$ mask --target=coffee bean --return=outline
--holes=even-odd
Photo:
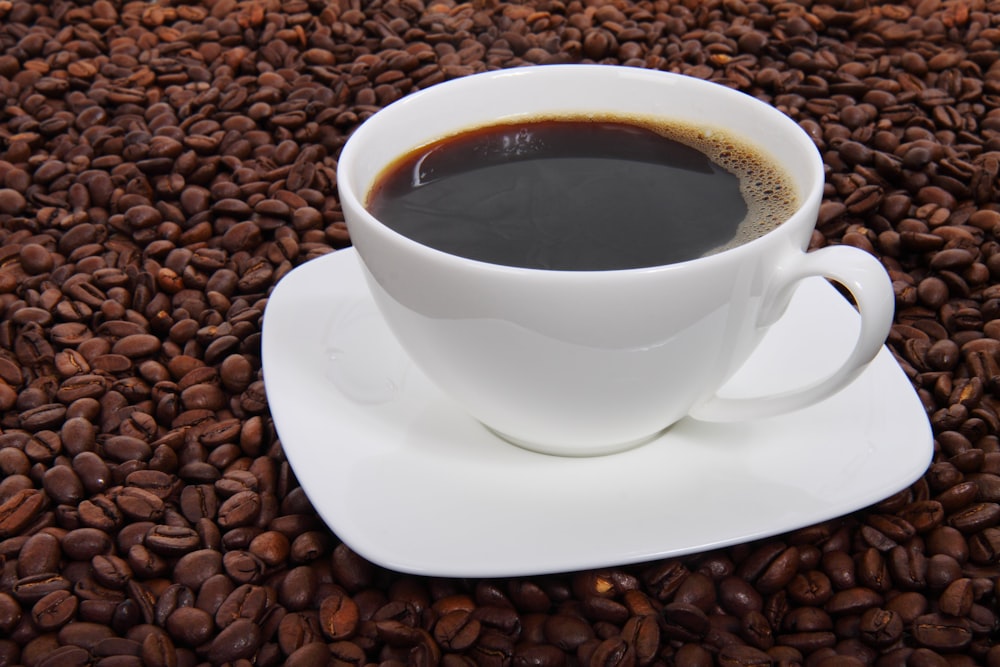
[[[248,619],[238,619],[218,633],[212,641],[209,648],[209,659],[216,663],[229,662],[243,658],[249,658],[257,649],[261,640],[259,627]]]
[[[346,639],[353,635],[357,628],[359,620],[359,610],[357,604],[343,591],[333,589],[330,595],[326,596],[320,605],[319,614],[320,626],[325,635],[331,639],[336,640]]]
[[[141,657],[144,664],[161,667],[177,663],[177,650],[170,638],[161,630],[155,628],[142,639]]]
[[[173,576],[176,582],[188,587],[197,592],[202,584],[210,577],[220,572],[222,567],[222,554],[217,551],[209,549],[202,549],[188,553],[178,559],[173,569]]]
[[[61,645],[74,645],[90,651],[102,640],[109,638],[113,635],[112,629],[98,624],[77,621],[66,624],[58,631],[58,639]]]
[[[176,642],[193,647],[201,646],[210,640],[215,629],[214,623],[211,615],[204,611],[195,607],[179,607],[166,618],[165,629]]]
[[[457,609],[442,616],[436,623],[434,627],[434,638],[445,650],[463,651],[474,644],[480,633],[480,623],[466,610]]]
[[[14,494],[0,505],[0,539],[16,535],[30,523],[42,511],[46,504],[46,498],[42,493],[33,489],[25,489]]]
[[[38,533],[27,538],[20,549],[16,563],[16,572],[20,578],[54,572],[58,570],[62,553],[60,542],[56,537],[48,533]]]
[[[668,634],[678,635],[682,638],[695,638],[703,636],[709,633],[711,628],[710,619],[700,608],[684,603],[677,602],[666,605],[663,609],[663,617],[666,622]]]
[[[218,520],[221,527],[225,528],[233,528],[250,524],[256,520],[260,512],[261,502],[260,496],[256,492],[247,491],[238,493],[227,499],[221,504],[218,510]]]
[[[747,582],[739,577],[729,576],[719,581],[719,603],[727,611],[738,617],[750,611],[760,611],[763,605],[761,593],[757,591]]]
[[[949,651],[959,650],[968,644],[972,639],[972,633],[965,619],[944,616],[940,614],[927,614],[914,619],[912,631],[915,641],[922,646],[933,649]]]
[[[181,526],[158,525],[153,527],[147,532],[144,542],[145,546],[155,553],[164,556],[180,556],[195,550],[201,546],[201,539],[194,529]]]
[[[323,642],[313,642],[304,645],[289,654],[284,664],[290,667],[322,667],[329,664],[331,660],[331,656],[329,648]]]
[[[615,667],[619,666],[624,667],[635,665],[635,658],[634,651],[631,646],[620,637],[614,637],[603,641],[596,647],[591,657],[589,664],[593,667]]]
[[[769,665],[773,662],[767,653],[749,646],[737,646],[724,647],[720,652],[718,658],[718,664],[728,667],[740,667],[762,665]]]

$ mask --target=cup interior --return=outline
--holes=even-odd
[[[549,65],[490,72],[449,81],[408,96],[377,113],[356,130],[343,150],[337,181],[343,203],[369,224],[380,224],[364,207],[371,187],[390,163],[422,145],[484,125],[545,117],[600,115],[697,126],[741,140],[784,168],[795,189],[800,211],[806,203],[820,201],[824,178],[821,158],[808,135],[792,120],[773,107],[739,91],[691,77],[663,72],[605,65]],[[816,220],[808,218],[801,223],[811,229]]]

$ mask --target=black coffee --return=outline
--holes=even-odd
[[[653,127],[617,119],[596,120],[570,118],[495,125],[473,129],[426,145],[398,159],[377,180],[368,198],[367,208],[386,225],[421,243],[449,253],[496,264],[558,270],[613,270],[663,265],[695,258],[757,238],[787,218],[797,205],[791,186],[779,168],[728,138],[685,127]]]

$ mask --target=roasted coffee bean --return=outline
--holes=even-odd
[[[57,571],[59,566],[62,553],[59,540],[54,535],[47,533],[38,533],[27,538],[21,547],[16,562],[16,572],[19,577],[25,577]]]
[[[663,609],[663,617],[666,622],[668,633],[679,634],[683,636],[699,637],[708,633],[710,629],[710,618],[700,608],[684,603],[675,603],[667,604]]]
[[[69,666],[77,665],[82,666],[91,664],[90,655],[84,648],[77,646],[61,646],[40,658],[35,664],[43,667]]]
[[[759,611],[763,608],[762,594],[754,589],[751,584],[738,577],[730,576],[721,580],[718,585],[719,589],[719,604],[727,611],[738,617],[750,611]]]
[[[330,664],[331,658],[330,651],[326,644],[319,642],[313,642],[302,646],[289,654],[284,664],[290,667],[321,667]]]
[[[292,612],[283,617],[278,626],[278,642],[284,652],[289,654],[308,644],[316,642],[326,642],[319,626],[317,613],[308,613]]]
[[[637,665],[648,665],[656,658],[660,644],[660,628],[652,614],[643,616],[633,616],[625,623],[622,629],[622,637],[635,649]]]
[[[212,638],[215,626],[211,615],[200,609],[190,606],[176,608],[165,620],[164,627],[172,638],[178,643],[192,647],[202,646]]]
[[[89,561],[96,556],[110,553],[113,547],[112,541],[109,535],[103,531],[95,528],[82,527],[70,531],[63,536],[62,543],[63,553],[70,558],[81,561]]]
[[[969,623],[965,619],[946,616],[939,614],[929,614],[918,617],[913,623],[912,630],[914,639],[919,645],[936,650],[953,651],[959,650],[968,645],[972,640],[972,633],[969,627]]]
[[[765,652],[749,646],[744,646],[736,645],[724,647],[720,652],[718,658],[718,665],[728,667],[744,667],[773,664],[771,657]]]
[[[222,566],[222,554],[217,551],[209,549],[201,549],[184,555],[174,564],[173,575],[175,582],[187,586],[197,592],[201,586],[208,578],[221,572]]]
[[[16,579],[10,589],[14,597],[22,604],[33,604],[52,592],[60,590],[68,590],[72,589],[72,584],[66,577],[56,573],[42,573]]]
[[[273,601],[269,591],[261,587],[248,584],[243,584],[231,590],[221,602],[214,615],[216,625],[222,628],[241,618],[257,621],[264,617]]]
[[[24,489],[14,494],[0,505],[0,539],[14,536],[18,534],[34,520],[47,504],[47,499],[42,493],[34,489]]]
[[[480,633],[480,622],[472,617],[468,610],[457,609],[442,616],[435,624],[433,631],[434,638],[445,650],[454,651],[463,651],[474,644]]]
[[[218,508],[218,521],[221,527],[225,529],[248,525],[256,521],[261,509],[261,500],[259,494],[251,490],[237,493],[223,502]]]
[[[211,642],[208,655],[210,660],[216,663],[229,662],[252,656],[259,646],[261,639],[259,627],[248,619],[239,619],[220,631]]]
[[[357,604],[343,591],[334,588],[323,600],[320,606],[319,613],[320,627],[326,636],[335,641],[350,638],[357,630],[359,619],[359,610]]]
[[[177,649],[166,633],[154,627],[142,640],[141,657],[144,664],[159,667],[164,667],[168,665],[177,664]]]
[[[64,625],[58,632],[58,637],[60,644],[77,646],[90,651],[101,641],[113,636],[113,630],[108,627],[93,623],[76,621]]]
[[[177,557],[195,550],[201,546],[201,538],[194,529],[183,526],[158,525],[151,528],[146,534],[144,541],[145,546],[152,551],[160,555],[170,557]]]
[[[195,598],[194,594],[188,587],[177,584],[171,584],[161,593],[156,601],[154,608],[154,619],[157,625],[163,626],[169,616],[178,608],[194,606]]]
[[[68,590],[57,590],[46,595],[35,603],[31,611],[31,618],[36,627],[43,631],[55,630],[68,622],[75,616],[79,600]]]

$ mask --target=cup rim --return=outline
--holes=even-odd
[[[717,93],[756,106],[775,118],[777,123],[784,123],[809,155],[808,161],[817,175],[801,194],[798,206],[782,223],[759,237],[715,253],[667,264],[619,269],[551,269],[494,263],[454,254],[418,242],[386,225],[369,211],[362,198],[367,195],[346,168],[337,170],[338,192],[343,208],[351,207],[370,230],[402,247],[428,256],[436,262],[522,276],[553,275],[578,276],[629,276],[679,270],[694,263],[707,266],[755,252],[759,245],[780,242],[781,237],[791,233],[788,222],[804,214],[811,204],[821,203],[825,179],[822,157],[818,148],[804,129],[790,117],[772,105],[742,91],[696,77],[667,71],[599,64],[547,64],[481,72],[446,81],[406,95],[378,111],[356,128],[345,143],[340,154],[339,162],[350,162],[365,135],[374,130],[371,120],[381,117],[378,122],[399,113],[424,98],[446,94],[452,89],[468,86],[472,81],[527,76],[557,76],[558,71],[599,71],[603,77],[613,69],[619,74],[638,77],[683,80],[686,85],[710,87]],[[456,128],[456,134],[484,124]],[[424,144],[449,135],[443,134],[429,139]],[[408,151],[423,144],[418,143],[404,150]],[[758,148],[751,137],[747,142]],[[352,223],[347,221],[349,233]],[[816,226],[813,219],[809,228]]]

